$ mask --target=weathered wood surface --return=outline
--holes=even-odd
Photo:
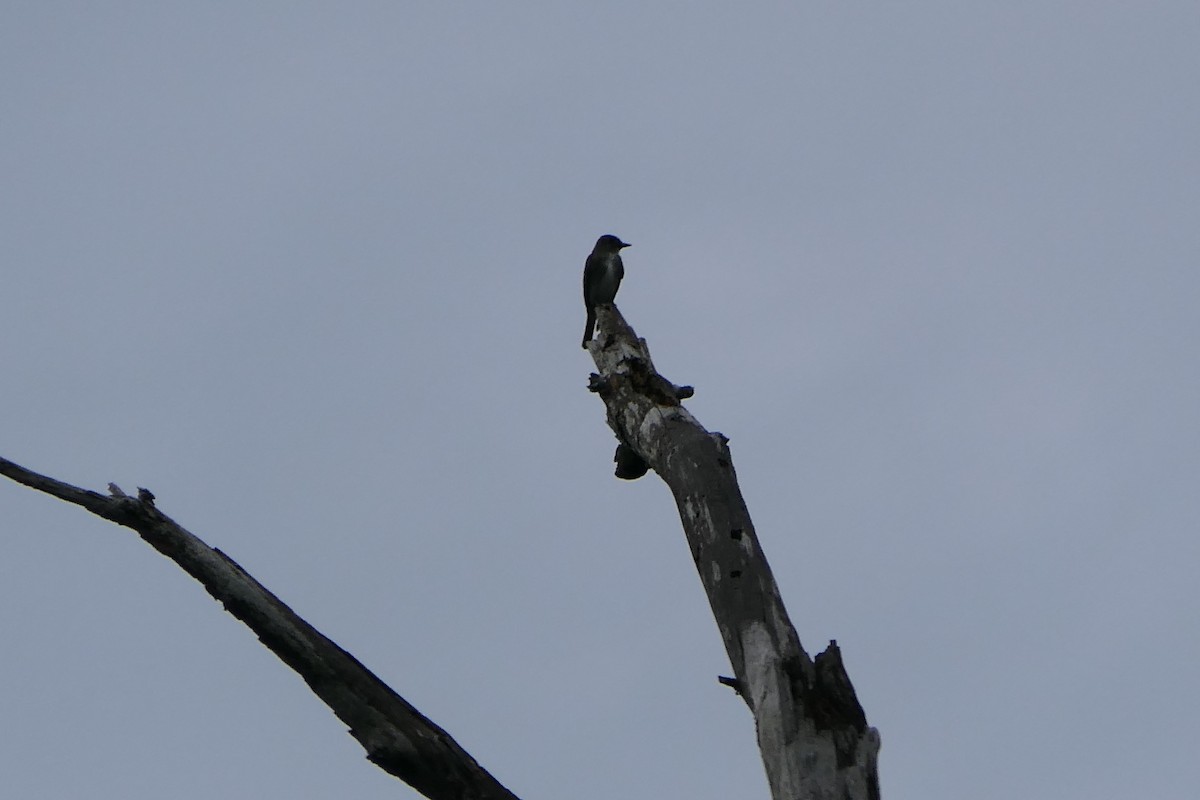
[[[624,449],[631,450],[663,479],[675,498],[687,540],[736,677],[722,681],[734,687],[753,712],[760,749],[774,800],[873,800],[879,797],[877,758],[880,741],[876,729],[869,727],[834,641],[814,659],[806,653],[789,618],[739,488],[726,437],[706,430],[680,403],[693,392],[690,387],[677,387],[655,370],[645,341],[639,339],[614,306],[600,307],[597,338],[587,346],[598,368],[589,387],[605,401],[608,422]]]
[[[349,728],[350,733],[365,749],[367,758],[431,800],[518,800],[445,732],[396,693],[346,651],[312,627],[217,548],[212,548],[159,511],[149,490],[139,489],[137,497],[129,496],[110,483],[110,495],[103,495],[52,479],[0,458],[0,474],[33,488],[82,507],[103,518],[136,531],[147,542],[194,578],[235,617],[247,625],[269,649],[302,677],[314,692]]]

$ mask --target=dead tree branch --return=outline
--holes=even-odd
[[[310,625],[218,549],[212,548],[159,511],[149,490],[139,489],[137,497],[128,496],[111,483],[109,497],[38,474],[0,457],[0,475],[81,507],[96,515],[136,531],[140,537],[200,582],[229,612],[253,630],[262,642],[306,681],[313,691],[349,728],[349,732],[365,748],[368,759],[432,800],[518,800],[448,735],[341,648]]]
[[[647,347],[613,306],[598,308],[599,336],[588,345],[598,369],[589,386],[606,404],[608,423],[618,437],[618,477],[637,476],[628,466],[631,461],[641,461],[665,480],[675,498],[688,543],[736,677],[721,679],[744,699],[755,718],[758,742],[774,800],[876,800],[879,796],[877,769],[878,731],[868,726],[835,641],[813,659],[806,653],[789,618],[738,487],[726,436],[705,430],[679,402],[691,394],[691,387],[677,387],[655,370]]]

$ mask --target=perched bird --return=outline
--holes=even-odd
[[[587,321],[582,345],[585,349],[593,336],[596,320],[596,306],[613,303],[624,273],[623,263],[619,253],[621,249],[631,246],[613,235],[605,234],[598,239],[591,253],[586,260],[583,278],[583,293],[587,314]]]

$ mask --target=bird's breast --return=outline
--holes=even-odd
[[[613,255],[607,255],[599,259],[595,289],[597,302],[606,303],[612,302],[619,286],[623,271],[617,256]]]

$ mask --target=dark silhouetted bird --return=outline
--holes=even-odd
[[[591,253],[586,260],[583,278],[583,293],[587,314],[587,321],[582,345],[585,349],[587,344],[593,337],[596,319],[596,306],[613,303],[624,273],[620,250],[631,245],[621,241],[617,236],[606,234],[598,239]]]

